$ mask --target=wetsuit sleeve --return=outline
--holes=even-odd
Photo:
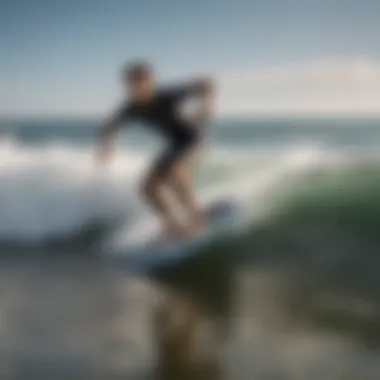
[[[118,131],[121,127],[127,123],[132,119],[132,116],[133,112],[130,106],[125,106],[125,105],[121,107],[109,117],[101,131],[101,136],[104,137],[108,137],[108,136],[113,134]]]

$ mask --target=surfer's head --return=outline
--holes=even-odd
[[[149,100],[153,94],[155,89],[155,78],[154,71],[151,65],[144,61],[136,61],[126,65],[123,70],[123,80],[126,84],[128,88],[131,97],[136,100]]]

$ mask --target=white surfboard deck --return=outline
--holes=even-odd
[[[233,232],[239,223],[239,220],[242,213],[237,203],[232,200],[219,200],[205,206],[204,212],[205,218],[205,229],[201,234],[195,237],[174,242],[167,242],[159,241],[160,237],[156,235],[141,245],[135,248],[124,257],[125,263],[130,270],[140,272],[148,272],[157,268],[171,266],[178,264],[184,259],[196,254],[199,249],[219,236]]]

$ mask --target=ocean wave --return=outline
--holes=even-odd
[[[0,240],[29,244],[40,243],[54,239],[69,239],[93,225],[113,225],[122,221],[126,229],[130,228],[128,221],[133,221],[133,235],[144,239],[159,224],[140,200],[138,193],[140,178],[150,161],[153,154],[136,149],[120,149],[108,167],[100,168],[96,165],[92,148],[54,144],[43,147],[32,147],[10,140],[3,140],[0,146]],[[339,224],[341,220],[333,217],[336,207],[332,205],[334,197],[340,202],[341,213],[350,214],[354,220],[354,209],[359,217],[366,211],[368,216],[377,214],[371,200],[377,197],[376,190],[365,190],[365,185],[374,182],[377,174],[368,168],[366,176],[363,167],[340,152],[330,151],[322,146],[299,143],[293,146],[265,150],[213,148],[209,153],[199,177],[201,200],[204,204],[218,197],[231,198],[243,205],[253,219],[265,222],[265,218],[275,209],[282,212],[276,216],[277,223],[301,220],[305,223],[311,223],[319,215]],[[353,184],[361,184],[355,191]]]
[[[310,173],[295,184],[292,191],[279,201],[274,223],[278,225],[296,226],[305,225],[309,227],[343,231],[348,234],[377,234],[380,223],[380,170],[376,161],[371,163],[367,162],[359,162],[341,167],[331,167],[317,173]]]

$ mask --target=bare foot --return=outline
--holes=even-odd
[[[203,231],[205,227],[205,222],[204,224],[203,216],[197,216],[195,220],[190,226],[191,227],[187,229],[187,236],[190,237],[195,237],[201,234]]]
[[[187,235],[187,231],[184,227],[180,226],[173,227],[171,226],[172,227],[167,227],[163,232],[161,238],[162,241],[167,242],[174,242],[182,239],[186,237]]]

